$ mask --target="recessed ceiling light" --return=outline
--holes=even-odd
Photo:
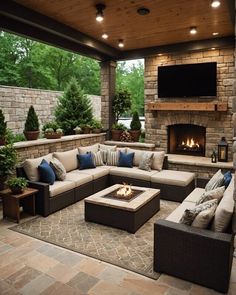
[[[213,0],[211,3],[211,7],[214,8],[218,8],[221,4],[222,3],[218,0]]]
[[[103,32],[102,37],[103,39],[107,39],[108,38],[108,34],[104,33]]]
[[[119,39],[118,41],[118,45],[121,49],[122,48],[124,47],[124,43],[122,39]]]
[[[219,35],[219,33],[217,32],[213,32],[212,35],[215,36]]]
[[[96,20],[99,22],[102,22],[104,18],[103,11],[106,7],[104,4],[98,4],[95,6],[97,10],[96,16]]]
[[[213,47],[212,46],[211,50],[215,50],[217,48]]]
[[[158,53],[158,56],[162,56],[163,54],[162,53]]]
[[[195,27],[190,27],[190,34],[195,35],[197,32],[197,28]]]
[[[146,15],[150,13],[150,10],[148,8],[144,7],[141,7],[137,9],[137,12],[138,14],[144,16],[142,15]]]

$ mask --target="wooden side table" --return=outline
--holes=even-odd
[[[22,205],[24,211],[34,216],[35,214],[35,194],[39,191],[36,189],[30,188],[26,188],[24,192],[20,194],[12,194],[11,190],[10,189],[6,189],[2,191],[0,191],[0,196],[2,197],[3,205],[3,218],[9,217],[7,218],[15,219],[19,224],[20,218],[20,208]]]

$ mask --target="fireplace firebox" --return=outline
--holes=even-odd
[[[201,126],[190,124],[176,124],[168,126],[168,153],[179,154],[198,156],[205,156],[206,128]]]

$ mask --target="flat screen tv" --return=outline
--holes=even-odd
[[[158,68],[158,98],[165,98],[192,97],[215,97],[217,90],[217,66],[216,62],[210,62],[208,63],[186,64],[182,65],[160,66]]]

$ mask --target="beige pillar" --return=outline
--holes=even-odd
[[[112,125],[114,122],[114,117],[112,111],[112,101],[115,94],[116,69],[116,62],[112,61],[105,61],[100,63],[101,83],[101,113],[102,123],[105,129],[107,129],[111,130]]]

